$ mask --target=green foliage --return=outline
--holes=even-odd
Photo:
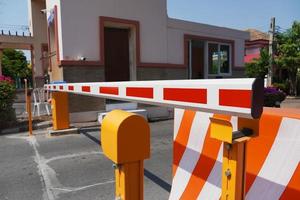
[[[245,64],[246,68],[246,73],[247,77],[254,78],[259,77],[263,79],[268,72],[269,62],[270,57],[268,54],[268,50],[264,48],[260,50],[260,58],[255,58],[251,63],[247,63]]]
[[[292,26],[289,30],[283,33],[277,34],[276,38],[277,42],[277,53],[275,61],[278,66],[284,69],[287,69],[289,77],[290,87],[290,94],[292,94],[296,95],[297,93],[297,74],[300,69],[300,22],[296,21],[295,21]]]
[[[274,83],[272,84],[275,88],[279,89],[279,90],[284,92],[287,93],[289,92],[289,83],[287,82],[283,83]]]
[[[0,129],[4,128],[10,124],[10,123],[14,122],[16,118],[15,115],[14,109],[12,107],[14,101],[15,95],[16,90],[15,87],[11,81],[4,80],[0,80]]]
[[[12,49],[4,49],[3,52],[2,62],[2,66],[3,74],[6,76],[13,77],[11,78],[15,80],[18,78],[24,79],[25,78],[30,79],[31,77],[31,70],[28,66],[28,64],[25,56],[23,52]]]

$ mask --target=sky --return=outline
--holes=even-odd
[[[243,30],[250,28],[254,28],[263,31],[268,31],[271,17],[275,17],[277,25],[285,29],[291,27],[292,22],[295,20],[300,20],[300,0],[225,0],[168,0],[168,13],[169,17],[176,18],[219,26],[233,28]]]
[[[300,0],[221,0],[168,0],[168,13],[169,17],[220,26],[244,30],[248,28],[254,28],[263,31],[267,31],[268,29],[271,17],[276,17],[276,24],[284,29],[289,28],[294,20],[300,20]],[[3,24],[24,25],[28,25],[27,0],[0,0],[0,30]]]

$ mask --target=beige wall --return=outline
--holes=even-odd
[[[33,60],[35,69],[34,67],[35,76],[43,76],[44,74],[42,67],[42,60],[41,62],[42,55],[41,48],[41,44],[46,43],[47,45],[47,26],[46,15],[42,13],[41,14],[41,10],[46,8],[45,1],[41,0],[28,0],[29,18],[30,31],[31,31],[33,38],[33,48],[34,60]]]
[[[61,13],[62,15],[61,8],[61,1],[59,0],[46,0],[47,18],[48,20],[49,15],[51,10],[54,9],[54,6],[57,6],[57,20],[58,36],[60,37],[58,37],[59,53],[60,58],[62,58],[63,52],[64,50],[62,41],[63,39],[61,36],[62,34],[62,30]],[[52,38],[51,43],[55,42],[54,41]],[[52,35],[53,37],[53,34]],[[64,39],[65,40],[65,37]],[[53,49],[52,50],[53,52]]]
[[[124,1],[116,0],[89,0],[87,4],[80,0],[65,0],[61,2],[61,25],[63,28],[61,33],[63,50],[61,53],[63,59],[77,60],[79,56],[83,56],[90,60],[99,60],[100,51],[99,46],[99,16],[106,16],[125,19],[135,20],[139,21],[141,25],[140,29],[141,35],[141,58],[142,62],[166,62],[167,48],[166,36],[167,32],[166,25],[167,18],[166,11],[166,1],[158,0],[128,0]]]
[[[91,0],[84,2],[81,0],[47,0],[47,8],[51,9],[54,5],[58,5],[58,28],[60,55],[60,60],[77,60],[81,57],[86,57],[88,61],[97,61],[100,59],[99,16],[103,16],[140,21],[140,46],[141,62],[178,64],[179,65],[184,64],[184,34],[188,34],[234,41],[234,67],[244,67],[244,41],[249,38],[249,33],[242,31],[221,27],[213,26],[205,24],[189,22],[168,18],[167,13],[166,0]],[[232,76],[235,76],[235,72],[232,68]],[[143,71],[138,69],[137,73]],[[138,77],[143,77],[139,73]]]

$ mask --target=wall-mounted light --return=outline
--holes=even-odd
[[[52,9],[45,9],[47,8],[41,10],[39,11],[43,14],[46,14],[52,11]]]
[[[79,59],[81,61],[86,61],[86,57],[82,56],[80,56]]]

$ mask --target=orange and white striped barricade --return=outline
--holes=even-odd
[[[277,200],[275,199],[289,200],[300,199],[300,110],[265,108],[259,122],[259,136],[255,137],[248,141],[247,145],[246,160],[246,176],[245,199],[252,200]],[[184,200],[203,199],[210,199],[208,200],[220,199],[221,195],[222,158],[223,152],[223,145],[220,141],[210,137],[210,117],[216,116],[216,114],[179,109],[175,109],[174,129],[173,178],[170,199],[175,200],[180,199]],[[223,116],[232,122],[234,130],[237,130],[237,124],[238,118],[234,116]]]

